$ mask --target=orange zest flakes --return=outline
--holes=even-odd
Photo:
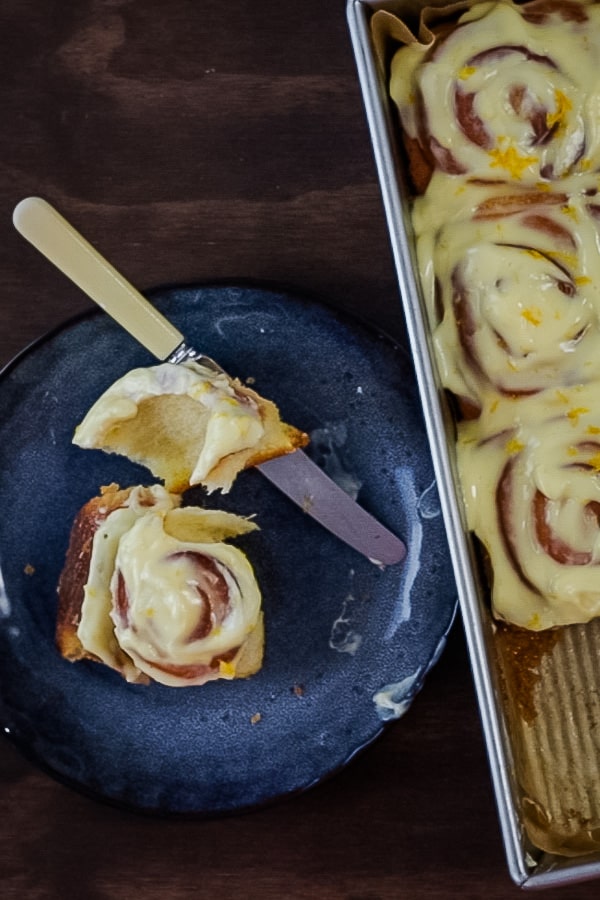
[[[569,457],[575,457],[579,455],[579,451],[577,447],[572,445],[567,448],[566,452]]]
[[[516,179],[520,179],[523,173],[530,165],[538,162],[538,157],[532,156],[521,156],[512,145],[505,149],[496,148],[489,151],[488,152],[491,159],[490,168],[502,168],[506,170]]]
[[[592,282],[592,280],[589,276],[585,276],[584,275],[580,276],[576,276],[574,279],[575,285],[580,286],[588,284]]]
[[[570,217],[573,221],[578,222],[579,218],[578,212],[576,208],[568,204],[564,204],[566,205],[561,206],[561,212],[565,215]]]
[[[512,438],[506,443],[505,448],[506,452],[510,455],[515,455],[521,452],[525,449],[525,444],[524,444],[516,438]]]
[[[226,678],[233,678],[235,675],[236,669],[235,665],[231,662],[226,661],[221,659],[219,662],[219,671],[220,675]]]
[[[556,108],[554,112],[548,112],[546,115],[546,124],[549,129],[557,124],[559,129],[565,127],[565,120],[568,112],[572,111],[572,103],[568,97],[561,91],[557,89],[554,93]]]
[[[475,66],[470,66],[468,65],[461,68],[458,73],[458,78],[463,81],[466,80],[474,74],[477,70]]]
[[[571,421],[574,426],[578,424],[580,416],[589,413],[590,409],[586,407],[575,407],[567,411],[566,415]]]
[[[576,268],[578,263],[577,255],[573,254],[569,254],[562,251],[552,250],[548,250],[547,256],[552,259],[561,262],[566,267],[572,270]]]
[[[535,326],[539,326],[542,321],[542,314],[540,309],[536,307],[529,307],[521,310],[521,316],[527,321],[531,324]]]
[[[595,454],[587,460],[587,464],[593,468],[596,472],[600,472],[600,452]]]
[[[545,259],[544,254],[537,250],[533,248],[524,248],[524,252],[535,259]]]
[[[593,425],[589,425],[585,431],[589,434],[596,435],[600,434],[600,427]]]

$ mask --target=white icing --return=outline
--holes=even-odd
[[[126,678],[134,681],[140,673],[130,659],[121,654],[110,615],[112,610],[113,600],[110,584],[114,570],[119,541],[140,516],[148,515],[149,509],[165,512],[175,507],[178,501],[163,488],[158,485],[149,488],[136,487],[132,490],[123,507],[113,510],[99,526],[94,533],[87,581],[84,587],[84,597],[77,634],[84,649],[110,666],[120,665]]]
[[[443,384],[456,394],[477,402],[490,385],[507,392],[539,390],[554,382],[571,384],[600,376],[600,223],[591,206],[600,185],[597,175],[569,182],[570,194],[520,193],[506,186],[485,187],[462,182],[459,189],[454,178],[437,173],[424,196],[415,202],[414,216],[420,269]],[[440,211],[449,206],[449,218],[440,226]],[[461,291],[464,305],[457,306]]]
[[[0,617],[7,618],[11,615],[11,605],[6,590],[1,568],[0,570]]]
[[[482,177],[510,178],[533,184],[542,177],[559,178],[577,171],[587,171],[600,165],[600,9],[596,6],[586,6],[588,22],[565,21],[559,14],[550,15],[542,22],[529,23],[511,3],[481,3],[459,18],[460,25],[427,56],[428,65],[420,66],[430,48],[417,42],[399,49],[392,60],[390,89],[408,133],[416,138],[422,130],[419,97],[426,115],[425,140],[442,164],[443,154],[450,154],[462,171]],[[471,105],[470,115],[480,120],[484,134],[473,140],[466,135],[455,112],[461,96]]]
[[[586,621],[600,614],[600,202],[600,4],[580,4],[576,19],[545,11],[533,22],[508,2],[479,4],[461,16],[458,27],[431,47],[416,42],[399,50],[392,63],[391,91],[408,135],[419,140],[435,159],[438,167],[412,211],[420,276],[441,380],[473,418],[457,422],[457,453],[468,524],[484,544],[492,563],[492,598],[495,615],[532,630]]]
[[[396,683],[391,683],[386,685],[373,695],[373,700],[378,716],[384,721],[398,719],[404,715],[409,708],[411,704],[419,685],[420,669]]]
[[[185,395],[198,404],[198,414],[205,419],[205,436],[190,478],[190,484],[200,484],[222,459],[234,453],[254,447],[264,435],[262,418],[255,402],[248,396],[240,397],[226,374],[218,374],[193,362],[180,364],[163,363],[157,366],[131,370],[107,389],[91,408],[75,431],[74,443],[86,449],[101,446],[106,436],[115,425],[135,417],[142,402],[150,398],[165,395]]]
[[[185,666],[210,665],[214,657],[240,646],[256,625],[259,617],[261,598],[250,565],[245,557],[237,548],[224,544],[182,542],[166,534],[161,517],[148,515],[139,519],[119,542],[111,593],[116,594],[118,573],[124,578],[129,598],[127,625],[123,624],[117,613],[113,612],[116,636],[122,649],[128,653],[142,671],[165,683],[178,682],[177,676],[170,677],[155,667],[163,663]],[[188,556],[176,557],[187,551],[203,555],[215,562],[219,575],[227,582],[228,610],[224,617],[212,621],[209,632],[205,637],[193,639],[194,631],[205,611],[197,589],[211,591],[211,575],[199,577],[197,569]]]
[[[179,499],[160,486],[134,489],[123,507],[113,510],[95,531],[78,635],[84,649],[134,682],[143,673],[162,683],[175,686],[202,683],[210,678],[235,676],[235,658],[208,671],[215,657],[237,651],[261,619],[261,596],[250,564],[242,552],[222,542],[222,538],[256,528],[253,524],[221,511],[178,508]],[[192,530],[202,537],[201,541],[181,540],[165,529],[181,531],[182,527]],[[197,674],[161,671],[161,667],[199,667]],[[212,604],[215,586],[220,592],[218,601]],[[200,624],[202,637],[194,637]],[[210,613],[207,627],[207,609]]]
[[[459,429],[458,458],[469,527],[478,534],[493,560],[494,576],[493,595],[496,612],[511,622],[533,630],[575,622],[585,622],[600,614],[600,409],[597,384],[552,390],[521,400],[495,400],[485,406],[479,421],[462,423]],[[500,516],[496,485],[506,490],[503,498],[504,518]],[[544,496],[542,531],[540,524],[540,495]],[[574,557],[571,563],[561,561],[566,551]],[[552,546],[546,533],[552,535]]]
[[[332,625],[329,643],[330,648],[340,652],[347,653],[354,656],[362,644],[362,637],[353,627],[349,609],[354,599],[353,595],[349,594],[344,601],[343,608],[341,612]]]

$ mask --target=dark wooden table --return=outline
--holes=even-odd
[[[2,281],[0,297],[0,363],[69,316],[92,305],[12,230],[11,211],[21,197],[37,193],[57,205],[141,289],[176,282],[251,279],[288,285],[364,317],[402,340],[403,323],[372,156],[346,23],[344,0],[135,0],[5,0],[0,6],[0,246]],[[62,898],[261,898],[371,900],[394,898],[508,898],[519,893],[507,874],[460,620],[443,656],[407,715],[338,775],[305,794],[260,811],[218,821],[157,821],[95,802],[59,784],[24,760],[6,740],[0,744],[0,892],[2,897],[35,900]],[[598,897],[598,885],[587,884],[562,891],[571,900]]]

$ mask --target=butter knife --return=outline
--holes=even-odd
[[[13,223],[18,232],[159,360],[177,363],[192,359],[216,371],[223,371],[215,361],[186,344],[183,334],[156,309],[109,263],[46,200],[30,196],[19,203],[13,212]],[[406,555],[405,544],[359,505],[301,450],[295,451],[256,466],[263,475],[307,513],[340,539],[378,565],[388,565],[400,562]]]

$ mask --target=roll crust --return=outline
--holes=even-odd
[[[114,510],[124,507],[132,488],[122,489],[115,483],[101,488],[100,495],[89,499],[78,512],[72,526],[64,565],[58,582],[58,603],[56,627],[56,644],[62,656],[71,661],[86,659],[99,660],[96,656],[85,650],[77,634],[77,630],[81,620],[81,612],[84,596],[84,588],[88,578],[93,539],[98,527]]]

